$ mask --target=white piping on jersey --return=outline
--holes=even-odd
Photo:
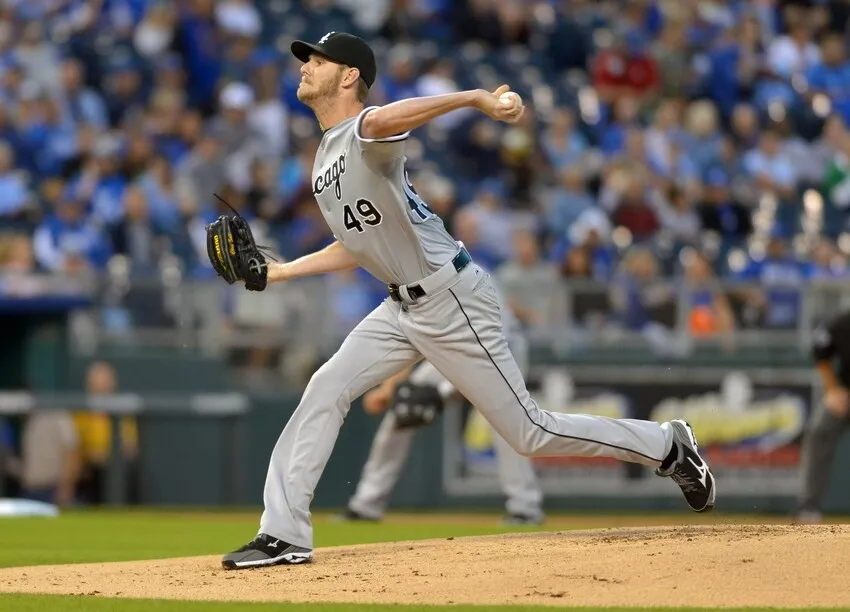
[[[360,141],[368,143],[379,143],[384,142],[388,143],[401,141],[407,139],[411,135],[409,131],[402,134],[381,138],[372,139],[363,137],[360,132],[361,124],[367,113],[380,107],[376,106],[372,106],[364,109],[357,118],[355,126],[355,135]]]

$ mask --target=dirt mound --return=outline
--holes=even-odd
[[[539,604],[557,606],[611,605],[728,607],[735,606],[850,606],[850,525],[806,526],[772,525],[722,525],[517,534],[318,549],[312,565],[236,571],[221,570],[218,556],[131,562],[0,569],[0,592],[43,593],[202,600],[301,601],[400,603]]]

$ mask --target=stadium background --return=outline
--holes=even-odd
[[[353,326],[385,296],[385,288],[359,272],[296,282],[255,295],[219,282],[205,261],[203,226],[221,212],[214,191],[237,207],[267,243],[288,259],[313,251],[332,240],[313,203],[309,175],[320,132],[308,110],[295,99],[299,65],[286,51],[294,37],[316,40],[329,31],[357,32],[375,44],[381,73],[369,103],[508,83],[526,99],[527,114],[518,126],[497,125],[473,112],[457,111],[416,132],[408,147],[408,165],[417,190],[479,262],[493,270],[533,342],[535,394],[548,408],[660,419],[671,412],[689,417],[723,479],[730,509],[787,512],[794,506],[799,439],[816,394],[808,350],[814,326],[847,304],[850,185],[850,62],[846,59],[848,2],[715,1],[273,0],[45,0],[6,3],[0,11],[0,366],[3,491],[66,503],[257,504],[269,451],[308,377]],[[394,502],[407,507],[499,504],[490,444],[477,419],[451,414],[419,439]],[[660,508],[680,502],[672,492],[643,480],[644,472],[604,462],[538,462],[550,507]],[[316,506],[340,507],[352,491],[376,424],[355,405],[318,492]],[[79,480],[74,488],[21,485],[28,465],[57,465],[57,447],[81,458]],[[836,473],[826,510],[850,512],[850,486]]]

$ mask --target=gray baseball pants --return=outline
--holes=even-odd
[[[264,509],[259,531],[294,545],[313,549],[310,503],[352,401],[387,378],[424,357],[464,395],[516,451],[527,456],[605,456],[657,468],[672,447],[672,431],[656,422],[548,412],[540,409],[530,397],[520,371],[510,351],[503,332],[497,297],[489,278],[476,264],[470,264],[442,287],[414,303],[385,301],[354,329],[334,355],[311,378],[299,404],[284,429],[272,453],[264,491]]]

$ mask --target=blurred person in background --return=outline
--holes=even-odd
[[[647,340],[656,352],[669,354],[675,353],[678,347],[671,332],[676,323],[677,298],[670,284],[661,277],[658,259],[650,249],[644,246],[633,246],[626,252],[611,291],[611,300],[623,328],[630,331],[637,332]]]
[[[641,169],[632,166],[613,169],[606,180],[600,198],[600,206],[609,213],[613,224],[627,229],[635,242],[644,242],[652,240],[661,227],[654,200],[659,194],[648,184],[645,172]]]
[[[806,266],[806,277],[809,279],[818,279],[842,278],[848,276],[847,257],[837,249],[834,243],[826,237],[819,237],[812,248],[810,260]]]
[[[8,418],[0,419],[0,482],[0,486],[7,497],[15,498],[19,495],[20,489],[20,483],[15,472],[17,467],[16,452],[16,430]]]
[[[712,102],[705,100],[691,102],[685,109],[684,121],[685,133],[682,138],[682,147],[695,167],[695,172],[699,175],[721,158],[723,143],[719,114],[716,107]]]
[[[511,256],[513,232],[521,227],[529,228],[535,225],[534,216],[511,209],[507,189],[503,182],[495,178],[481,183],[473,201],[463,207],[461,215],[473,217],[477,230],[477,243],[481,250],[488,254],[488,259],[484,264],[491,263],[487,267],[492,270]]]
[[[74,58],[66,58],[61,65],[61,99],[64,111],[77,126],[89,125],[100,131],[107,128],[109,124],[109,118],[106,106],[100,94],[93,89],[86,86],[84,68],[83,64]]]
[[[663,194],[658,194],[655,207],[660,221],[662,233],[677,245],[691,245],[696,243],[699,237],[701,226],[700,219],[695,209],[693,201],[687,192],[674,184]]]
[[[842,34],[838,32],[828,32],[823,35],[820,44],[820,59],[809,66],[806,76],[808,89],[805,93],[806,99],[811,102],[819,94],[824,95],[829,99],[833,111],[839,114],[843,119],[845,123],[850,122],[850,70],[850,62],[847,58],[846,43]]]
[[[222,37],[221,42],[224,52],[224,58],[222,70],[222,77],[225,81],[243,79],[250,69],[253,55],[257,50],[258,38],[262,30],[261,16],[251,0],[223,0],[216,3],[215,13],[219,32]]]
[[[828,488],[836,448],[850,421],[850,343],[850,313],[844,312],[833,320],[816,328],[812,336],[812,354],[818,376],[819,389],[823,394],[821,400],[814,406],[803,441],[800,469],[801,477],[801,487],[798,499],[798,520],[803,523],[815,524],[822,521],[822,504]]]
[[[681,148],[684,137],[684,131],[681,125],[681,113],[682,105],[678,99],[667,99],[661,101],[652,117],[652,121],[643,134],[643,156],[649,166],[655,174],[668,179],[675,177],[681,170],[680,166]]]
[[[13,149],[4,142],[0,141],[0,223],[7,224],[12,223],[23,224],[32,218],[34,210],[32,199],[24,173],[16,169]]]
[[[223,57],[221,41],[222,35],[218,32],[214,15],[215,7],[215,0],[191,0],[179,5],[181,9],[178,31],[178,44],[182,50],[186,61],[189,99],[194,107],[200,108],[203,115],[211,113],[214,104],[216,87],[222,73]]]
[[[688,293],[687,301],[690,307],[688,318],[688,327],[692,336],[702,339],[722,337],[728,346],[735,328],[735,319],[728,299],[712,269],[710,261],[701,253],[692,248],[682,252],[681,256],[684,272],[685,289]]]
[[[32,411],[24,418],[20,434],[20,458],[12,461],[13,472],[17,473],[20,484],[20,498],[48,503],[63,507],[73,504],[75,500],[75,492],[81,468],[80,443],[75,427],[71,412],[67,410],[52,409]]]
[[[733,108],[729,130],[729,134],[736,148],[740,151],[746,151],[756,148],[759,142],[761,131],[761,124],[757,109],[749,103],[739,103]]]
[[[15,50],[16,60],[22,68],[26,79],[34,81],[44,90],[50,92],[56,92],[60,83],[59,60],[59,54],[53,43],[49,41],[43,24],[37,21],[31,21],[24,24],[21,32],[21,36]]]
[[[36,258],[39,265],[46,270],[56,273],[71,273],[104,267],[112,249],[100,229],[85,212],[83,205],[69,187],[61,196],[55,207],[53,214],[47,216],[35,231],[33,238]]]
[[[39,295],[44,289],[44,279],[36,275],[37,271],[35,256],[31,238],[25,234],[11,234],[0,239],[0,294],[11,296]]]
[[[603,154],[610,159],[619,155],[626,150],[627,136],[630,131],[634,132],[641,130],[638,121],[639,106],[636,98],[627,94],[614,100],[611,104],[610,116],[599,125],[599,146]]]
[[[592,77],[592,82],[598,93],[601,101],[616,105],[619,100],[627,99],[637,108],[655,97],[661,85],[661,77],[657,63],[643,48],[643,40],[630,40],[618,35],[611,46],[597,53],[589,70]],[[640,2],[630,2],[625,5],[629,11],[641,10]],[[632,32],[636,33],[640,30],[636,28]]]
[[[791,329],[797,326],[800,312],[802,293],[805,287],[805,264],[796,258],[789,245],[787,231],[782,227],[777,225],[772,228],[767,244],[765,256],[760,258],[751,257],[744,268],[737,272],[732,272],[732,279],[758,285],[744,289],[734,290],[734,294],[756,312],[764,327],[776,329]]]
[[[708,54],[709,69],[705,84],[708,95],[717,104],[722,116],[727,120],[731,117],[733,110],[739,102],[748,99],[753,95],[759,78],[764,72],[766,63],[760,23],[755,16],[747,15],[739,21],[731,38],[719,42]]]
[[[506,303],[513,314],[525,328],[544,328],[554,323],[554,312],[557,287],[556,285],[557,272],[554,266],[540,257],[537,237],[529,230],[517,230],[513,236],[513,252],[510,259],[495,270],[494,277],[503,294]]]
[[[142,2],[146,7],[144,16],[135,29],[133,37],[134,48],[140,56],[148,58],[155,58],[168,50],[174,44],[177,28],[179,15],[176,6],[168,0],[154,0],[150,2]]]
[[[702,229],[717,232],[727,243],[736,244],[752,232],[752,223],[751,210],[747,202],[743,202],[735,197],[734,188],[743,171],[740,167],[740,161],[732,138],[727,135],[722,139],[720,157],[705,168],[700,175],[701,187],[697,208]]]
[[[767,129],[762,133],[757,147],[750,150],[743,157],[743,168],[754,179],[761,190],[774,195],[783,200],[789,202],[794,200],[796,196],[797,173],[790,161],[780,148],[781,141],[778,133],[772,129]]]
[[[810,12],[805,9],[788,11],[784,14],[788,32],[775,37],[768,46],[766,52],[766,66],[768,71],[759,82],[755,92],[756,103],[763,112],[769,112],[770,105],[781,105],[786,109],[793,109],[798,106],[798,98],[792,82],[805,77],[810,69],[819,64],[821,60],[819,48],[813,39],[815,31]]]
[[[162,231],[150,216],[147,197],[143,189],[133,186],[125,191],[123,201],[124,217],[111,230],[113,253],[127,256],[134,272],[153,272],[157,267],[162,250],[161,243]]]
[[[112,453],[113,437],[113,427],[110,414],[87,410],[73,412],[73,423],[79,443],[81,466],[78,490],[78,496],[81,503],[99,505],[105,501],[106,478]],[[120,442],[125,471],[127,477],[126,488],[127,499],[132,503],[138,501],[138,427],[135,417],[122,415],[119,419]],[[113,367],[107,362],[94,362],[88,367],[85,378],[85,394],[96,397],[115,395],[118,391],[117,375]]]
[[[569,228],[581,215],[585,211],[596,207],[596,202],[587,188],[585,178],[580,168],[573,166],[566,166],[558,171],[557,177],[558,183],[552,191],[545,208],[545,223],[548,234],[556,239],[566,236]]]
[[[144,108],[145,98],[140,64],[127,50],[119,50],[110,55],[107,65],[103,92],[111,126],[118,127],[129,122],[133,118],[138,117]]]
[[[590,275],[594,280],[605,281],[611,277],[615,263],[615,254],[611,242],[612,225],[606,213],[597,207],[587,209],[581,213],[565,234],[552,244],[547,258],[561,266],[565,260],[567,253],[576,248],[583,249],[589,259]]]
[[[253,126],[249,120],[255,106],[255,96],[252,88],[245,83],[231,82],[222,90],[219,101],[219,114],[212,121],[210,128],[226,153],[224,162],[225,178],[243,193],[248,190],[250,183],[250,167],[255,159],[268,157],[273,141],[262,135],[258,127]]]
[[[276,56],[271,53],[264,53],[253,58],[253,87],[256,93],[256,101],[247,118],[248,125],[265,140],[264,146],[268,158],[277,159],[286,156],[289,152],[289,112],[281,100],[280,93],[280,76],[276,64]]]
[[[651,45],[650,55],[658,67],[660,82],[660,95],[667,98],[676,98],[688,93],[695,83],[687,37],[688,33],[687,23],[680,18],[671,18],[666,20],[655,43]]]
[[[850,134],[842,118],[833,116],[828,119],[824,129],[824,138],[832,150],[832,154],[825,169],[820,187],[830,204],[840,210],[847,210],[850,206]]]
[[[544,130],[540,139],[539,145],[547,161],[557,175],[564,170],[576,167],[582,160],[589,147],[588,139],[577,129],[575,115],[571,108],[559,107],[554,112],[551,122]]]

